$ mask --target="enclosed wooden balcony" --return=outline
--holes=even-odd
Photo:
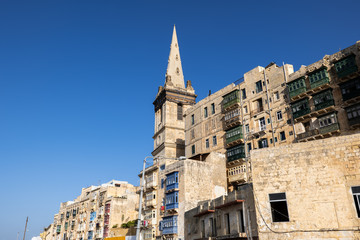
[[[305,142],[314,140],[318,139],[322,139],[324,138],[333,136],[335,134],[339,133],[340,131],[339,125],[336,123],[335,124],[329,125],[318,129],[314,129],[297,135],[297,138],[299,142]]]

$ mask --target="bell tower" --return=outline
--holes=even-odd
[[[191,81],[189,79],[185,86],[178,41],[175,26],[174,26],[170,51],[164,86],[160,86],[154,102],[153,102],[155,109],[154,143],[154,149],[152,153],[153,157],[161,156],[169,158],[177,158],[181,156],[185,156],[185,120],[183,116],[184,113],[190,106],[195,104],[196,100],[195,92],[191,85]]]

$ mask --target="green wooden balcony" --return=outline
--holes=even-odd
[[[309,113],[310,113],[310,108],[306,108],[306,109],[301,110],[294,113],[293,112],[293,117],[296,119],[297,118],[305,115]]]
[[[347,101],[347,100],[355,98],[360,96],[360,90],[355,89],[349,93],[345,94],[343,94],[343,101]]]
[[[236,127],[227,131],[226,132],[226,144],[228,144],[235,141],[243,139],[242,126],[243,125],[240,125]]]
[[[302,93],[306,92],[306,87],[303,87],[299,88],[293,91],[289,91],[289,95],[291,99],[292,98]]]
[[[310,83],[311,89],[314,89],[315,88],[323,85],[329,83],[329,78],[327,77],[325,77],[321,79],[314,82]]]
[[[341,78],[356,72],[358,71],[358,67],[355,65],[356,66],[351,66],[340,72],[337,72],[338,77]]]
[[[334,100],[330,100],[323,102],[319,104],[315,105],[315,109],[316,111],[322,109],[326,108],[330,106],[333,106],[334,104]]]
[[[223,105],[224,110],[225,109],[233,105],[233,104],[240,103],[240,98],[237,96],[236,98],[231,100],[232,101],[229,101],[224,104]]]
[[[320,128],[319,130],[319,134],[324,134],[336,131],[340,129],[338,123],[337,123],[324,127]]]
[[[351,55],[339,61],[334,64],[338,77],[341,78],[349,75],[358,71],[358,68],[356,64],[355,55]]]
[[[228,162],[231,162],[236,160],[245,158],[245,153],[240,153],[235,155],[234,155],[230,157],[228,157]]]
[[[226,152],[227,157],[227,161],[229,162],[233,162],[233,161],[245,158],[245,149],[243,144],[242,144],[240,145],[239,145],[232,147],[228,149],[227,150],[227,154]]]
[[[360,123],[360,117],[356,117],[358,118],[353,118],[349,120],[348,121],[350,126],[357,125],[359,125]]]
[[[225,109],[237,103],[241,103],[240,102],[239,90],[236,90],[228,94],[223,97],[223,101],[222,103],[223,105],[223,109]]]

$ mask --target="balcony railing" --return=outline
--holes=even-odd
[[[146,186],[147,190],[149,188],[155,188],[157,186],[157,182],[155,181],[149,181],[151,182],[146,182],[145,188]]]
[[[246,181],[246,173],[244,172],[240,172],[232,175],[229,174],[228,176],[229,182],[241,182]]]
[[[307,109],[303,109],[294,113],[293,112],[293,116],[295,119],[302,116],[307,114],[310,113],[310,108],[305,108]]]
[[[319,134],[325,134],[331,132],[335,132],[333,131],[339,130],[339,126],[336,122],[335,124],[330,125],[319,129]]]
[[[346,76],[355,72],[357,72],[358,68],[356,64],[355,55],[351,55],[335,63],[335,67],[338,77],[341,78]]]
[[[329,133],[334,132],[338,130],[339,130],[339,125],[337,123],[317,129],[313,129],[304,133],[298,134],[297,137],[298,140],[302,140],[307,138],[314,137],[322,135]]]
[[[356,125],[360,124],[360,117],[356,117],[358,118],[353,118],[348,120],[350,126]]]
[[[240,99],[238,95],[236,98],[230,101],[225,103],[224,105],[223,103],[223,108],[225,109],[237,103],[240,103]]]
[[[145,202],[145,206],[148,207],[155,207],[156,205],[156,199],[152,199],[150,200],[146,200]]]
[[[166,191],[174,190],[179,188],[178,183],[173,183],[166,186]]]
[[[315,105],[315,109],[316,111],[322,109],[327,108],[325,107],[333,106],[334,104],[334,100],[328,100],[319,104]]]
[[[317,135],[319,134],[319,130],[317,129],[312,129],[314,130],[307,131],[303,133],[298,134],[297,137],[298,140],[306,139],[306,138]]]
[[[329,83],[329,78],[327,77],[325,77],[317,81],[310,83],[311,89],[313,89],[322,85]]]
[[[165,207],[166,210],[169,210],[178,208],[178,203],[172,203],[170,204],[166,204]]]
[[[165,234],[177,234],[177,226],[174,226],[170,227],[164,227],[162,233]]]
[[[306,92],[306,86],[299,88],[293,91],[289,91],[289,95],[291,99],[292,98],[302,93]]]

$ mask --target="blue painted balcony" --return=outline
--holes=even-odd
[[[179,188],[179,184],[177,183],[173,183],[166,186],[166,191],[175,190]]]
[[[166,234],[177,234],[177,226],[174,226],[170,227],[165,227],[163,228],[163,232],[161,233]]]
[[[172,203],[170,204],[166,204],[165,206],[165,210],[169,210],[178,208],[178,203]]]

